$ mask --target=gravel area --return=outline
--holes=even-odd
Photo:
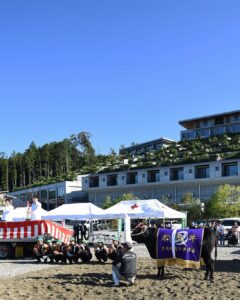
[[[37,264],[35,260],[27,259],[16,259],[14,260],[0,260],[0,278],[9,278],[13,277],[30,272],[38,272],[38,271],[56,266],[55,264]],[[231,247],[225,246],[227,247],[218,247],[218,256],[217,260],[219,261],[240,260],[240,246],[235,247]],[[149,258],[148,252],[145,246],[141,244],[134,244],[134,250],[138,257],[143,257]]]

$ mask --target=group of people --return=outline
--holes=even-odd
[[[35,220],[41,220],[42,211],[41,210],[42,206],[37,197],[38,196],[34,196],[31,202],[32,203],[28,202],[28,205],[26,211],[26,219]],[[5,199],[5,203],[2,217],[2,221],[12,221],[12,218],[11,213],[14,209],[13,205],[11,203],[11,199],[7,197]]]
[[[79,243],[81,238],[81,240],[81,241],[89,239],[87,237],[87,235],[88,229],[85,222],[78,223],[77,220],[74,224],[73,228],[74,234],[74,238],[77,244],[78,243]],[[81,232],[81,237],[79,235]]]
[[[50,239],[46,240],[39,236],[36,243],[33,248],[34,257],[36,258],[39,263],[41,262],[60,263],[58,262],[67,263],[67,262],[71,263],[75,262],[76,263],[80,260],[85,263],[89,262],[93,258],[89,247],[86,240],[79,244],[75,242],[75,238],[72,236],[69,243],[65,243],[61,240],[53,241]]]
[[[206,224],[200,224],[198,225],[193,222],[191,224],[190,228],[204,228],[206,227],[212,229],[215,233],[220,246],[224,246],[225,244],[225,240],[227,240],[229,245],[230,244],[231,244],[235,246],[239,243],[238,242],[240,235],[240,229],[236,222],[234,222],[234,224],[231,229],[227,231],[221,221],[211,221],[213,222],[209,222]]]
[[[91,261],[93,257],[90,248],[85,240],[80,243],[76,242],[74,237],[71,238],[68,245],[60,240],[54,241],[50,239],[43,239],[42,237],[38,237],[33,249],[34,256],[40,264],[41,262],[58,263],[65,263],[69,262],[71,264],[80,262],[87,263]],[[130,242],[120,243],[117,238],[114,238],[110,247],[106,246],[103,241],[99,241],[94,248],[94,255],[99,262],[104,263],[109,259],[112,261],[112,274],[114,283],[113,286],[119,286],[121,277],[123,277],[127,280],[126,285],[134,285],[136,274],[136,254],[132,250],[132,245]]]

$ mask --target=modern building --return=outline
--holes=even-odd
[[[194,197],[204,201],[208,200],[220,185],[227,184],[240,185],[240,158],[233,160],[227,160],[187,164],[175,166],[161,167],[157,167],[117,172],[87,175],[82,177],[82,182],[83,190],[87,192],[89,200],[100,207],[107,195],[113,199],[118,197],[125,193],[132,193],[141,199],[155,198],[161,200],[167,201],[169,203],[179,203],[186,193],[192,193]]]
[[[157,139],[139,144],[125,148],[119,150],[119,154],[123,154],[136,155],[142,154],[149,151],[156,151],[166,147],[175,142],[175,141],[165,138],[160,138],[158,139]]]
[[[208,138],[208,137],[234,133],[240,133],[240,110],[236,110],[234,111],[211,115],[179,121],[179,124],[187,129],[182,131],[181,132],[181,140],[190,140],[198,138]]]
[[[37,196],[42,204],[42,208],[49,210],[53,209],[64,203],[86,202],[88,198],[86,192],[82,191],[82,176],[78,176],[77,181],[66,181],[35,187],[14,192],[9,193],[7,194],[11,196],[15,196],[18,201],[21,200],[22,205],[16,205],[19,206],[26,206],[28,201],[32,200],[33,196]]]

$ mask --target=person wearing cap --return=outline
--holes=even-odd
[[[41,261],[42,256],[43,258],[43,244],[44,246],[43,239],[41,237],[37,237],[37,241],[33,248],[33,252],[34,256],[37,260],[38,263],[42,262]]]
[[[125,278],[127,281],[127,286],[132,285],[134,284],[136,276],[136,255],[132,250],[132,243],[128,242],[124,242],[126,243],[122,243],[122,247],[121,255],[118,256],[113,262],[112,270],[112,274],[114,282],[114,286],[120,286],[120,280],[121,276]]]
[[[53,246],[53,259],[57,264],[60,261],[64,262],[64,257],[63,248],[61,247],[62,243],[62,241],[61,240],[57,240],[55,244]]]
[[[79,246],[75,241],[75,238],[73,237],[70,238],[70,243],[68,247],[67,248],[67,253],[66,251],[67,257],[67,258],[70,264],[72,264],[73,260],[76,264],[78,262],[78,258]]]

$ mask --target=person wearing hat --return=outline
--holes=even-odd
[[[53,246],[53,259],[57,264],[60,261],[62,261],[63,263],[64,259],[64,255],[62,251],[64,249],[60,246],[62,245],[62,241],[61,240],[57,240],[55,244]]]
[[[76,264],[78,261],[79,245],[75,242],[75,238],[73,237],[70,238],[70,243],[68,247],[67,248],[67,253],[66,251],[67,257],[67,258],[70,264],[72,264],[73,260]]]
[[[114,282],[114,286],[120,286],[120,280],[121,276],[125,278],[127,281],[127,286],[132,285],[134,284],[136,276],[136,255],[132,250],[132,243],[128,242],[124,242],[126,243],[122,243],[122,247],[121,255],[117,256],[115,260],[113,262],[112,270],[112,274]]]
[[[44,243],[43,242],[43,238],[39,237],[37,237],[37,241],[33,248],[33,252],[34,256],[37,260],[38,263],[42,262],[41,261],[42,256],[43,258],[43,247]]]

